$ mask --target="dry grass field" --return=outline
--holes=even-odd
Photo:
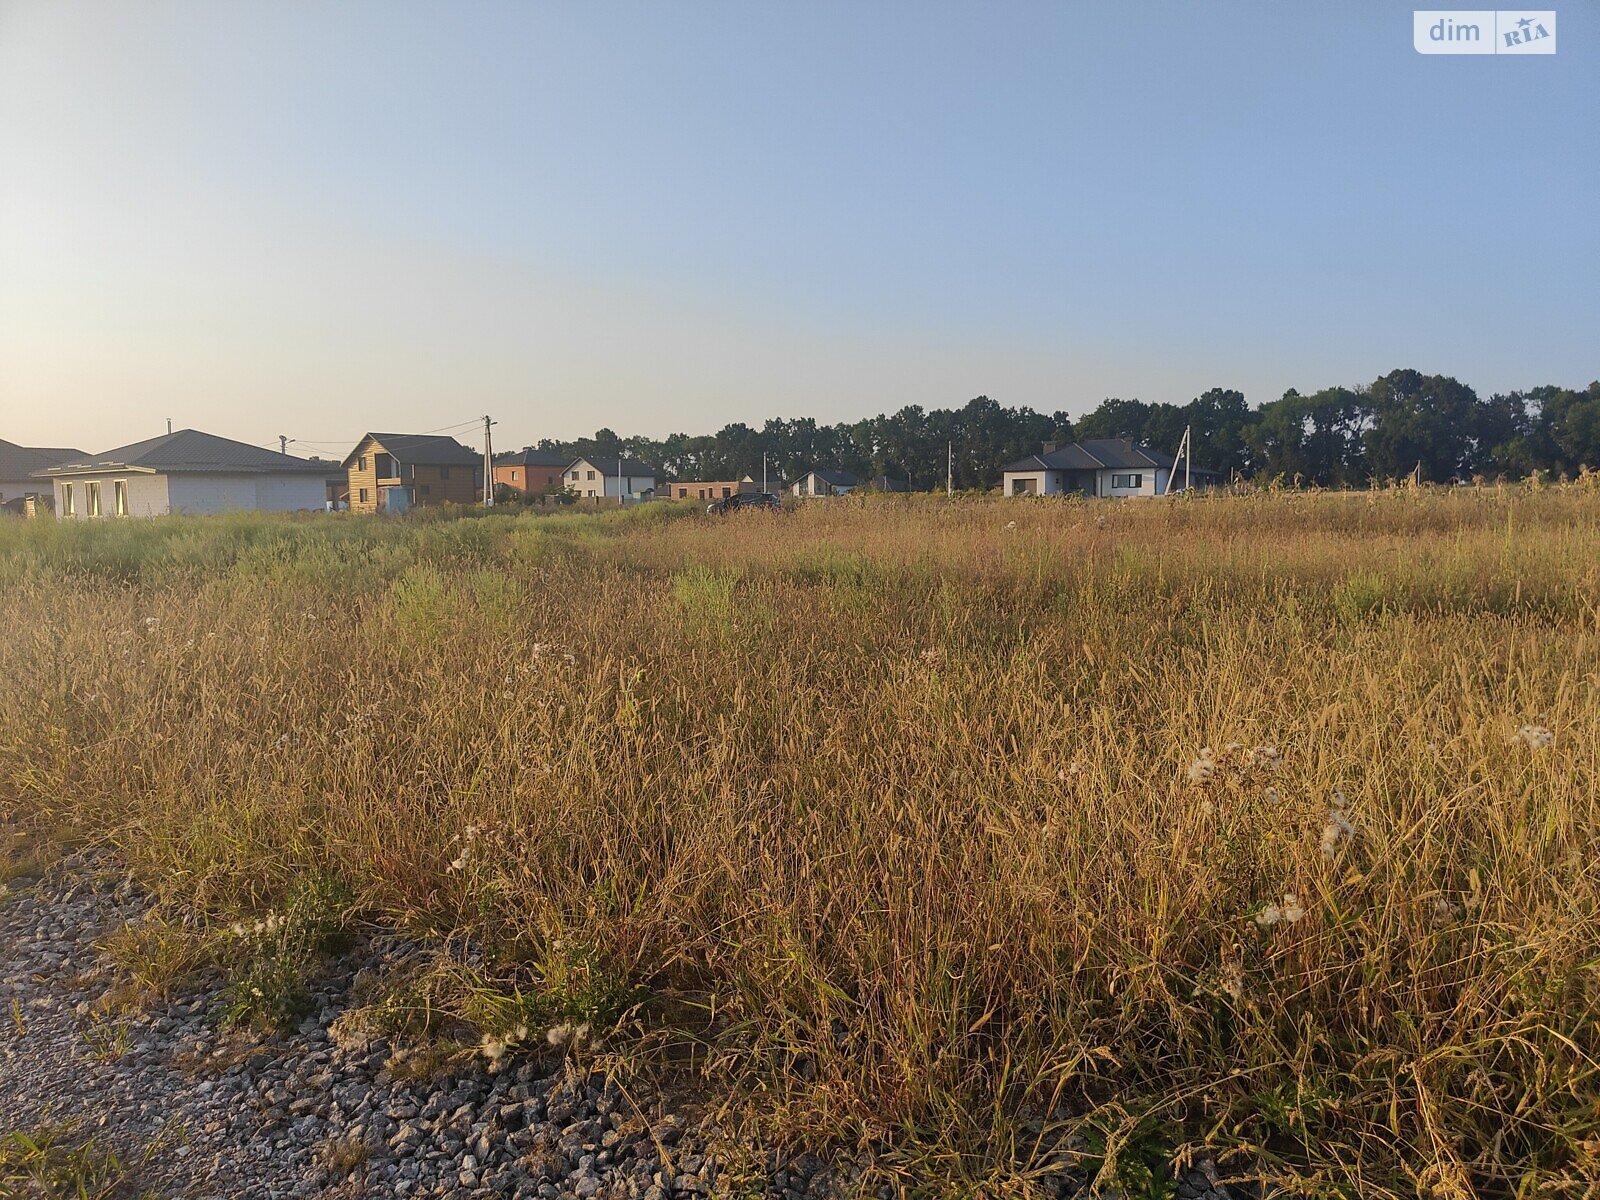
[[[102,841],[151,884],[248,940],[317,906],[475,948],[375,999],[374,1014],[425,1036],[434,1008],[471,1024],[491,1056],[565,1038],[619,1070],[657,1073],[730,1103],[764,1137],[869,1149],[882,1171],[928,1193],[1014,1195],[1064,1153],[1135,1194],[1162,1195],[1148,1171],[1174,1155],[1214,1154],[1226,1172],[1277,1178],[1296,1196],[1594,1196],[1600,1153],[1600,490],[1578,486],[1098,503],[892,497],[715,520],[667,504],[607,515],[192,520],[0,527],[0,802],[10,807],[14,858],[48,838]],[[269,1003],[279,979],[262,976],[241,994]]]

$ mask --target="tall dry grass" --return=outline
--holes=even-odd
[[[472,933],[504,972],[539,980],[576,969],[608,996],[643,997],[622,1040],[698,1066],[774,1130],[871,1146],[880,1162],[949,1192],[1017,1193],[1066,1143],[1113,1174],[1160,1141],[1327,1196],[1590,1195],[1600,1168],[1600,870],[1600,494],[1566,488],[1111,503],[881,501],[710,521],[661,508],[604,516],[192,521],[0,528],[1,661],[11,700],[0,712],[0,788],[22,819],[76,826],[114,845],[146,878],[227,918],[261,910],[310,869],[338,876],[377,915],[422,930]]]

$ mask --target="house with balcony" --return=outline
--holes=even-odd
[[[347,476],[349,509],[355,512],[399,512],[413,506],[431,506],[449,503],[473,504],[482,498],[483,474],[482,455],[448,436],[428,434],[368,433],[342,461]]]

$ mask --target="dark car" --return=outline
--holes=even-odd
[[[770,510],[775,511],[781,509],[781,501],[777,495],[770,493],[737,493],[710,503],[705,511],[709,514],[724,515],[732,512],[747,510]]]

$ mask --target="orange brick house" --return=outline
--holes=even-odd
[[[528,447],[523,449],[494,456],[493,469],[494,481],[497,491],[507,490],[523,495],[538,494],[561,489],[564,470],[572,460],[567,454]]]
[[[691,499],[711,501],[727,498],[736,494],[757,494],[761,492],[760,478],[748,473],[736,480],[708,481],[675,481],[665,485],[665,497],[674,500]],[[768,485],[770,490],[781,492],[783,485],[774,472],[769,476]]]
[[[342,462],[348,478],[350,511],[367,513],[449,503],[472,504],[481,499],[482,475],[481,454],[449,437],[441,435],[412,435],[368,432]]]

